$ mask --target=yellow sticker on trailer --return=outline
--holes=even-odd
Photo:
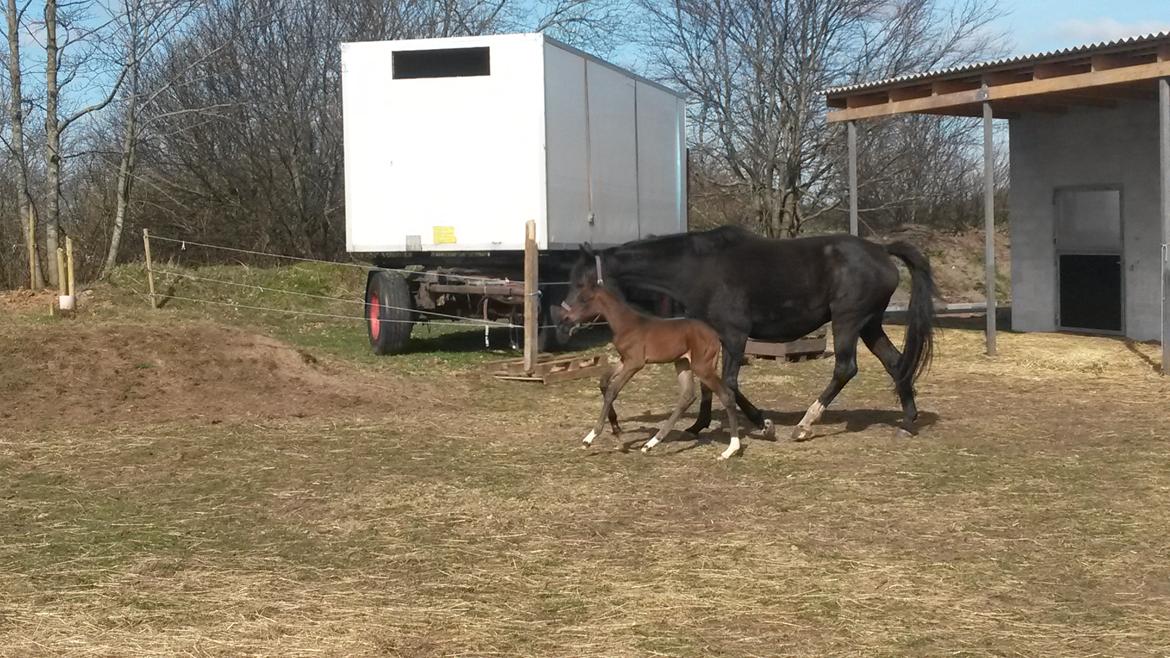
[[[442,244],[456,244],[456,239],[455,228],[452,226],[433,226],[433,244],[439,245]]]

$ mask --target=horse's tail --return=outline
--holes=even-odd
[[[905,263],[911,275],[911,294],[908,312],[907,328],[902,356],[897,365],[895,380],[898,386],[911,386],[929,367],[933,355],[934,299],[937,295],[928,258],[917,248],[909,243],[898,241],[884,246],[887,252]]]

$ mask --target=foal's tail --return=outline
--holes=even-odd
[[[898,386],[909,386],[928,369],[933,355],[934,299],[937,295],[928,258],[917,248],[909,243],[898,241],[884,246],[888,253],[904,262],[911,274],[911,294],[908,312],[907,328],[902,356],[898,363],[895,378]]]

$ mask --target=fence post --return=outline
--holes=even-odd
[[[523,356],[525,374],[530,375],[535,371],[538,355],[538,338],[540,307],[538,280],[538,247],[536,241],[536,222],[530,219],[526,224],[524,251],[524,358]]]
[[[59,297],[64,297],[67,293],[67,278],[65,262],[65,250],[61,247],[57,247],[56,254],[56,261],[58,277],[58,289]]]
[[[143,232],[144,252],[150,299],[152,309],[157,307],[157,300],[155,292],[150,244],[149,230],[144,228]]]
[[[67,276],[67,295],[71,296],[75,296],[75,276],[74,269],[73,246],[71,237],[66,236],[65,249]]]

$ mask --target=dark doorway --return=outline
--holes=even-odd
[[[1057,253],[1058,327],[1070,330],[1121,334],[1124,330],[1124,313],[1123,292],[1124,288],[1122,223],[1122,194],[1118,186],[1063,188],[1056,192],[1056,243]]]
[[[1059,261],[1059,307],[1060,327],[1068,329],[1119,333],[1123,330],[1122,317],[1122,280],[1121,257],[1117,255],[1090,255],[1062,254]]]

